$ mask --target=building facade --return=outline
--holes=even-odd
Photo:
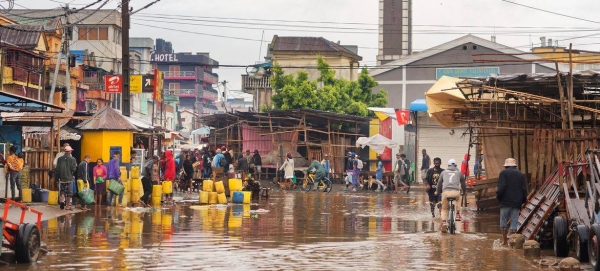
[[[520,60],[536,60],[540,57],[500,44],[471,35],[467,35],[462,37],[423,51],[418,54],[407,56],[372,70],[371,74],[379,84],[373,91],[387,90],[389,99],[388,107],[399,109],[409,109],[410,103],[418,99],[425,99],[425,94],[437,80],[443,76],[459,77],[463,78],[487,76],[491,74],[505,73],[543,73],[554,72],[554,64],[525,63]],[[417,160],[417,169],[421,164],[421,158],[420,149],[426,148],[432,158],[438,156],[446,161],[451,158],[461,161],[468,148],[468,136],[463,135],[467,127],[445,128],[428,117],[427,112],[419,113],[418,121],[413,121],[413,125],[398,126],[393,134],[393,140],[407,147],[412,146],[412,150],[406,154],[413,161]],[[505,61],[515,60],[515,62],[477,63],[473,60],[477,58],[486,58],[486,56],[475,56],[472,54],[504,54],[494,55],[493,59]],[[415,133],[418,129],[417,137],[415,142]],[[419,150],[415,154],[415,145]]]
[[[165,94],[177,96],[179,99],[179,105],[181,109],[190,109],[200,115],[216,113],[218,109],[215,103],[218,100],[219,94],[215,87],[218,83],[218,74],[213,72],[213,68],[218,67],[218,62],[210,58],[209,53],[198,53],[194,54],[185,52],[179,53],[175,53],[169,45],[163,39],[156,39],[156,46],[157,50],[151,55],[151,64],[164,73],[164,84]],[[172,51],[164,51],[169,49]]]
[[[378,65],[382,65],[392,61],[397,60],[404,56],[412,55],[412,0],[379,0],[379,19],[378,50],[377,61]]]

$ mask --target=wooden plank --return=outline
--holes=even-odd
[[[586,209],[584,200],[574,200],[576,201],[572,201],[574,209],[578,212],[580,221],[581,222],[585,225],[589,227],[590,227],[590,219],[589,217]]]
[[[521,209],[520,216],[519,214],[518,228],[517,232],[521,231],[523,226],[528,222],[539,207],[540,203],[545,199],[545,196],[539,193],[536,193],[532,198],[531,200],[527,202],[525,206]]]

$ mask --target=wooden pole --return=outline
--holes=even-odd
[[[558,84],[560,101],[560,105],[561,121],[562,129],[566,129],[567,125],[564,103],[564,90],[562,86],[561,77],[559,69],[558,62],[555,62],[555,66],[557,74],[557,80]]]
[[[573,84],[572,57],[572,43],[570,43],[569,46],[569,104],[568,102],[569,108],[569,128],[570,130],[574,129],[573,124]]]

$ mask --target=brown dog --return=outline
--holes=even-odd
[[[279,183],[280,189],[285,190],[285,189],[290,190],[293,184],[293,182],[289,180],[285,180],[285,179],[280,182]]]

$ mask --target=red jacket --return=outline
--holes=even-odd
[[[176,174],[176,169],[175,160],[173,159],[173,155],[171,150],[167,150],[165,153],[166,158],[165,165],[165,170],[163,176],[164,180],[168,180],[172,181],[175,180]]]
[[[465,154],[464,158],[461,164],[461,172],[467,179],[470,175],[470,170],[468,161],[469,161],[470,156],[467,152],[467,154]]]

